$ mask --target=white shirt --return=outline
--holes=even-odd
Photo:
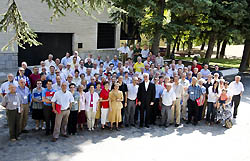
[[[150,81],[146,82],[145,80],[145,87],[146,91],[147,91]]]
[[[129,84],[127,85],[128,91],[128,99],[131,100],[135,100],[137,98],[137,94],[139,86],[137,85],[134,86],[133,84]]]
[[[99,74],[99,68],[94,69],[93,67],[91,71],[92,75],[93,75],[97,73]]]
[[[161,98],[162,96],[162,103],[166,106],[171,106],[176,99],[176,94],[175,96],[174,90],[170,90],[168,93],[167,89],[164,89]]]
[[[56,83],[52,85],[52,89],[53,89],[57,91],[61,90],[61,84],[59,85]]]
[[[145,50],[144,49],[141,51],[142,57],[143,58],[147,58],[149,54],[149,49]]]
[[[219,94],[215,93],[212,91],[213,87],[214,86],[210,86],[208,89],[208,98],[207,102],[211,102],[216,103],[216,102],[218,98]]]
[[[77,77],[73,77],[73,78],[72,82],[76,85],[77,88],[81,83],[81,78],[79,77],[75,78]]]
[[[131,58],[132,58],[133,52],[133,50],[128,49],[128,57]]]
[[[82,66],[84,67],[79,67],[78,70],[79,70],[79,74],[85,73],[84,74],[86,73],[86,67]]]
[[[91,94],[90,91],[86,93],[85,92],[86,104],[86,111],[89,111],[91,107],[90,106],[91,103],[93,104],[93,112],[96,112],[97,104],[99,99],[99,95],[95,92],[93,94],[93,102],[91,102],[91,98]]]
[[[61,110],[67,110],[69,107],[70,103],[73,103],[74,101],[74,100],[73,96],[71,92],[67,91],[65,93],[61,90],[60,90],[56,92],[55,93],[51,101],[52,102],[54,102],[60,105],[61,105]]]
[[[200,73],[202,74],[202,78],[207,79],[207,77],[204,77],[210,75],[211,73],[209,69],[204,70],[206,69],[201,69]]]
[[[190,84],[188,80],[186,78],[184,81],[181,79],[180,78],[179,82],[183,87],[184,88],[186,87],[187,89],[188,87]],[[184,90],[184,96],[186,96],[188,94],[186,89],[186,92],[185,89]]]
[[[48,59],[46,60],[45,61],[45,66],[49,69],[50,66],[52,66],[56,67],[56,65],[54,61],[53,60],[49,61]]]
[[[184,67],[184,65],[182,64],[176,64],[175,68],[178,70],[179,68],[183,69]]]
[[[73,56],[70,56],[70,63],[73,62],[73,59],[75,55],[71,55]],[[77,63],[79,63],[81,59],[80,56],[77,56]]]
[[[233,96],[234,95],[238,95],[242,92],[244,92],[244,87],[242,83],[242,82],[237,83],[234,81],[230,83],[229,88],[229,89]]]
[[[63,73],[65,77],[66,79],[70,73],[71,74],[73,70],[72,69],[68,69],[66,67],[63,71]]]
[[[1,85],[0,92],[1,94],[5,94],[9,93],[9,84],[10,84],[12,83],[8,81],[6,82]],[[14,80],[13,80],[12,84],[17,87],[18,87],[18,82]]]
[[[128,53],[129,51],[129,47],[127,46],[125,47],[123,46],[117,49],[117,50],[122,53]]]
[[[174,82],[172,86],[174,91],[176,95],[176,98],[180,98],[179,99],[183,96],[184,90],[183,86],[179,83],[177,86]]]

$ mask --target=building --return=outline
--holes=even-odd
[[[26,61],[30,65],[39,65],[41,60],[47,59],[48,54],[51,53],[54,55],[54,59],[64,57],[66,52],[71,52],[77,50],[82,58],[86,57],[88,53],[93,53],[94,57],[101,55],[103,59],[107,55],[112,55],[117,54],[117,49],[120,45],[120,25],[109,23],[110,19],[107,12],[104,12],[100,14],[94,14],[95,18],[82,14],[80,16],[74,13],[66,13],[66,17],[60,17],[58,20],[54,19],[51,23],[50,18],[53,12],[48,7],[46,3],[41,3],[41,0],[22,0],[16,2],[24,20],[28,22],[30,26],[38,35],[38,41],[43,43],[43,46],[32,47],[26,46],[26,49],[23,49],[14,44],[14,50],[9,49],[8,51],[0,51],[0,60],[0,70],[6,70],[16,68],[20,65],[22,61]],[[0,33],[0,48],[7,44],[12,37],[14,33]],[[0,13],[4,13],[7,9],[8,0],[0,0]]]

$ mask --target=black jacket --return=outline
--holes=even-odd
[[[155,93],[156,93],[155,89],[155,85],[150,82],[148,88],[146,92],[145,86],[145,82],[143,80],[143,82],[139,84],[138,92],[137,97],[138,101],[140,101],[142,105],[148,105],[151,103],[149,102],[154,102],[155,98]]]

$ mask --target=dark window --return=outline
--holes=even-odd
[[[107,23],[98,23],[97,40],[97,49],[111,48],[115,48],[115,32],[116,28],[115,24]]]
[[[82,43],[78,43],[78,48],[83,48],[83,44]]]

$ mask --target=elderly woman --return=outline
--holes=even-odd
[[[84,90],[84,86],[82,85],[81,85],[78,87],[79,97],[80,95],[79,102],[80,107],[79,105],[78,121],[77,122],[80,129],[81,130],[83,130],[83,125],[86,121],[85,108],[85,100],[86,102],[85,97],[85,92],[82,90]]]
[[[110,101],[109,106],[110,104],[109,110],[110,108],[109,116],[109,120],[111,124],[111,130],[113,130],[113,124],[115,121],[116,125],[116,130],[119,131],[118,125],[120,124],[118,123],[122,121],[121,109],[123,108],[122,101],[123,103],[123,95],[122,91],[119,91],[119,83],[115,83],[114,85],[114,89],[109,93],[109,103]]]
[[[100,95],[100,99],[101,115],[101,121],[102,129],[105,129],[105,125],[106,126],[108,121],[109,105],[109,82],[104,82],[104,87],[101,92]]]

